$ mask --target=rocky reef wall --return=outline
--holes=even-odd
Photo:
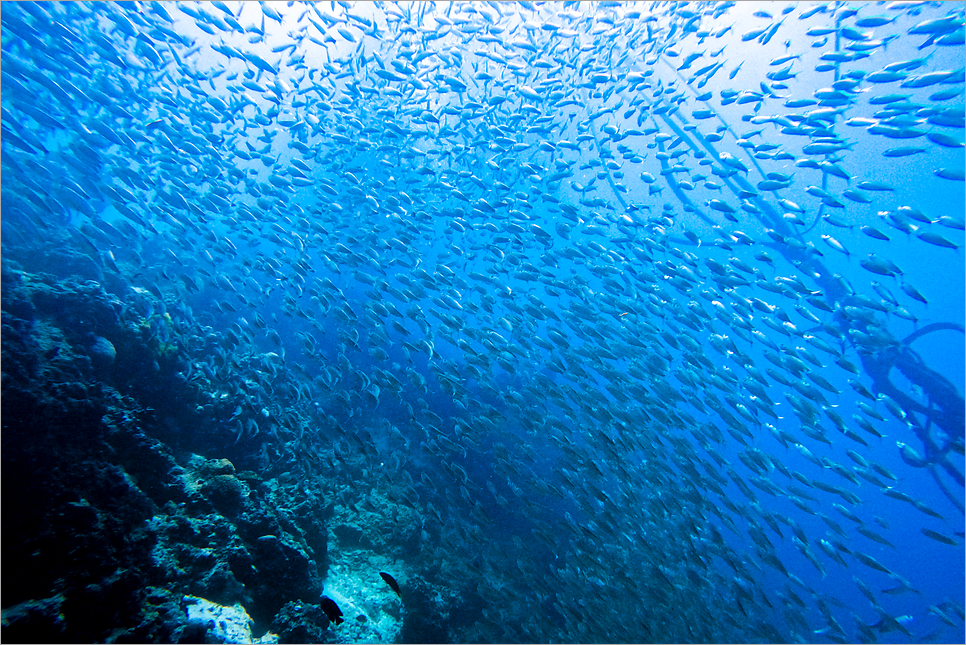
[[[318,495],[302,486],[283,486],[255,470],[258,464],[224,437],[223,416],[199,387],[182,378],[185,357],[176,340],[158,341],[157,324],[176,324],[160,315],[153,322],[94,282],[26,272],[5,264],[2,279],[2,423],[3,638],[10,641],[178,642],[198,637],[189,627],[186,593],[227,606],[239,603],[252,615],[254,635],[265,633],[286,603],[318,603],[328,563],[325,511]],[[275,628],[284,628],[288,608]]]

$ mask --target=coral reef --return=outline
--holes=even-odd
[[[3,276],[3,450],[2,454],[3,552],[3,637],[10,640],[89,641],[178,641],[189,622],[180,600],[189,593],[227,605],[241,604],[253,615],[256,634],[265,631],[280,608],[291,601],[318,602],[327,563],[326,530],[321,503],[297,491],[286,490],[250,471],[236,473],[232,462],[222,456],[209,460],[171,445],[203,446],[207,442],[189,437],[177,443],[169,440],[188,416],[178,417],[178,410],[196,410],[199,393],[177,375],[181,359],[164,360],[138,330],[143,319],[93,283],[13,271],[5,262]],[[158,370],[169,372],[167,378],[157,378]],[[142,380],[137,372],[155,375]]]
[[[462,594],[433,585],[401,564],[431,538],[412,503],[380,485],[366,492],[297,471],[265,442],[229,429],[239,407],[191,365],[190,353],[213,342],[202,328],[182,326],[151,293],[135,289],[124,302],[96,282],[28,273],[4,261],[2,279],[2,389],[4,420],[2,461],[3,639],[13,641],[78,642],[247,642],[261,636],[274,643],[272,631],[284,642],[368,642],[448,640]],[[318,605],[324,591],[342,604],[347,621],[333,626]],[[378,575],[391,570],[403,587],[405,605]]]

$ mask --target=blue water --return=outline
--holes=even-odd
[[[963,3],[826,5],[750,3],[656,6],[589,3],[383,5],[256,3],[122,7],[94,16],[88,6],[4,8],[3,256],[30,271],[43,271],[53,244],[91,258],[106,289],[131,303],[135,287],[162,294],[181,345],[182,377],[214,395],[219,418],[239,460],[264,475],[345,483],[357,503],[376,490],[418,517],[430,539],[392,553],[401,569],[473,596],[477,606],[451,633],[456,641],[797,641],[963,642],[963,407],[964,375]],[[851,385],[881,393],[868,372],[903,347],[905,365],[924,364],[932,374],[888,371],[904,420]],[[82,58],[91,74],[64,64],[52,90],[31,36],[55,59]],[[40,166],[54,181],[52,214],[39,214]],[[73,20],[109,43],[64,37]],[[944,71],[946,77],[923,87],[900,87],[912,76]],[[881,275],[863,265],[873,258],[893,262],[902,275]],[[888,83],[862,79],[891,65],[905,76]],[[94,219],[111,223],[123,239],[89,233]],[[814,410],[815,429],[805,429],[792,397]],[[789,177],[777,192],[759,186],[769,172]],[[76,148],[97,141],[95,171]],[[343,498],[333,523],[357,521]],[[885,493],[893,487],[943,519]],[[923,148],[907,157],[882,154],[901,145]],[[802,367],[774,364],[766,354],[792,356]],[[870,540],[848,513],[893,546]],[[838,150],[808,154],[803,146],[830,143]],[[909,95],[887,105],[869,102],[890,93]],[[790,65],[793,76],[778,82],[767,76]],[[833,65],[834,53],[869,55]],[[746,168],[730,175],[724,152]],[[929,304],[910,297],[901,284],[913,285]],[[912,426],[931,432],[932,453]],[[857,367],[857,375],[834,363],[839,355]],[[838,175],[803,162],[837,164]],[[872,239],[864,228],[871,225],[891,239]],[[60,18],[47,31],[37,13]],[[895,576],[867,566],[869,555]],[[107,96],[131,118],[94,97]],[[875,607],[854,580],[873,590]],[[815,485],[840,487],[850,499]],[[934,330],[902,345],[918,329]]]

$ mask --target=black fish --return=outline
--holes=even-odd
[[[323,596],[320,602],[320,606],[323,611],[331,622],[337,625],[341,624],[344,621],[342,612],[334,600],[325,596]]]
[[[401,593],[400,588],[397,581],[390,574],[383,572],[379,574],[382,578],[392,589],[401,599]]]

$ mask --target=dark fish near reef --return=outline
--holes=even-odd
[[[344,622],[343,614],[336,602],[327,596],[323,596],[320,602],[320,607],[326,615],[331,623],[338,625]]]
[[[401,593],[400,588],[397,582],[394,577],[389,574],[384,572],[380,572],[379,574],[382,578],[401,599]]]

